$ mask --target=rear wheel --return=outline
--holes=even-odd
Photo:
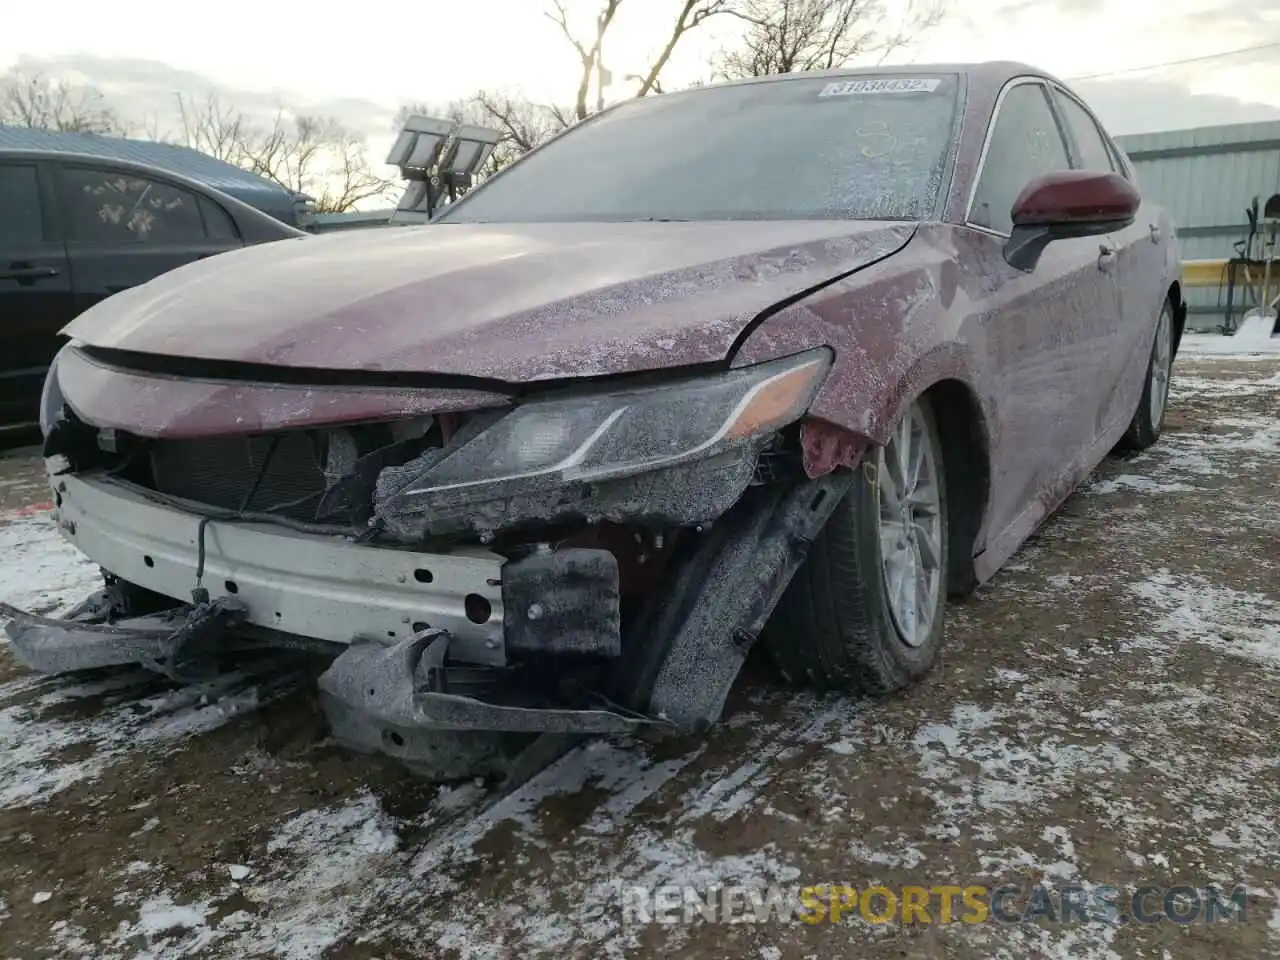
[[[883,693],[899,689],[924,676],[936,659],[942,643],[948,542],[946,485],[937,426],[928,402],[922,398],[911,405],[887,444],[865,466],[814,542],[804,565],[797,572],[774,613],[765,636],[766,647],[786,678],[821,688]]]
[[[1168,400],[1173,356],[1173,319],[1171,305],[1166,298],[1159,318],[1141,397],[1133,418],[1118,445],[1123,450],[1141,450],[1151,446],[1159,439]]]

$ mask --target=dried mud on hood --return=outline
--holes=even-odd
[[[572,752],[496,805],[474,784],[435,789],[408,778],[394,763],[346,754],[329,743],[306,696],[214,718],[211,704],[174,704],[174,688],[128,671],[71,681],[29,678],[0,654],[0,946],[5,954],[111,957],[709,957],[941,956],[973,960],[1208,957],[1243,960],[1280,953],[1280,701],[1280,609],[1275,492],[1280,481],[1280,365],[1211,363],[1180,356],[1165,437],[1137,458],[1107,461],[976,598],[948,610],[949,643],[938,671],[910,694],[879,701],[787,694],[752,672],[741,681],[722,723],[703,739],[595,741]],[[919,884],[1247,885],[1247,922],[1206,925],[998,924],[870,925],[850,914],[839,926],[780,923],[623,925],[622,884]],[[90,573],[60,546],[44,513],[5,518],[0,599],[57,606]]]

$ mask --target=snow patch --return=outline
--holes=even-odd
[[[1195,642],[1234,656],[1241,656],[1280,668],[1280,604],[1264,595],[1218,586],[1199,576],[1173,574],[1167,571],[1161,571],[1129,587],[1132,593],[1164,614],[1149,627],[1155,633],[1173,637],[1182,642]]]
[[[51,512],[44,511],[29,515],[0,517],[0,558],[6,558],[0,565],[0,601],[32,613],[50,615],[77,602],[101,586],[101,576],[98,568],[58,533]],[[6,642],[1,631],[0,642]]]

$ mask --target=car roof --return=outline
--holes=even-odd
[[[64,159],[71,155],[80,160],[106,160],[116,163],[131,163],[185,178],[233,197],[288,223],[296,222],[296,198],[293,192],[268,179],[196,150],[184,146],[88,133],[75,133],[0,125],[0,157],[22,152],[30,158],[38,154],[40,158]]]
[[[789,80],[855,76],[933,75],[944,74],[957,75],[980,81],[985,85],[1001,86],[1009,79],[1022,76],[1035,76],[1062,83],[1043,70],[1021,62],[1000,60],[977,62],[917,63],[863,67],[848,67],[822,71],[809,71],[767,75],[711,84],[688,91],[672,91],[673,93],[759,83],[785,82]]]
[[[258,207],[208,184],[168,169],[108,156],[57,151],[7,149],[0,147],[0,160],[48,161],[53,160],[76,163],[100,165],[105,162],[118,169],[133,173],[141,177],[160,177],[194,192],[216,200],[235,213],[239,219],[256,219],[263,224],[269,224],[288,235],[308,236],[282,217],[274,216]]]

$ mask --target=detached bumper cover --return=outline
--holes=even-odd
[[[37,672],[53,674],[120,665],[141,664],[178,680],[192,680],[201,674],[201,663],[215,648],[222,632],[244,621],[245,609],[238,601],[222,598],[186,609],[119,621],[113,624],[84,622],[71,618],[49,618],[28,613],[0,603],[0,619],[8,620],[4,628],[19,662]]]
[[[442,631],[430,631],[390,647],[369,643],[354,644],[336,658],[318,682],[336,736],[368,749],[383,749],[393,753],[406,732],[417,730],[450,731],[487,731],[513,733],[606,733],[631,731],[652,721],[607,710],[534,707],[490,703],[438,689],[450,637]]]

